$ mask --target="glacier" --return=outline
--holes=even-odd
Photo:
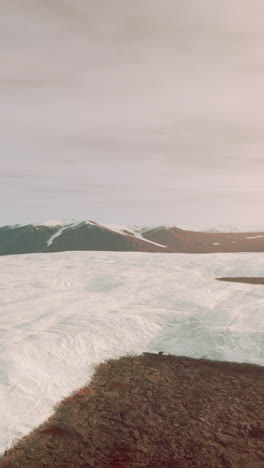
[[[92,374],[96,364],[103,360],[127,354],[138,354],[145,351],[169,353],[194,357],[252,363],[264,365],[264,291],[262,286],[247,284],[218,282],[214,278],[222,276],[263,276],[263,254],[255,253],[211,254],[178,254],[117,252],[62,252],[64,253],[13,255],[0,258],[0,416],[2,424],[0,430],[0,451],[6,449],[17,439],[45,420],[52,412],[55,404],[74,390],[85,384]]]

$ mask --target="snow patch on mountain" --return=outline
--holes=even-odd
[[[143,235],[143,233],[148,231],[150,229],[148,228],[141,228],[134,226],[127,226],[129,227],[124,226],[109,224],[104,224],[106,225],[102,225],[102,226],[112,230],[113,231],[123,235],[130,236],[134,237],[141,240],[144,240],[144,242],[166,249],[167,247],[162,244],[155,242],[145,238]]]
[[[52,245],[53,242],[55,238],[59,237],[64,231],[70,228],[72,228],[80,224],[78,223],[80,222],[76,222],[71,224],[66,224],[58,229],[59,230],[48,239],[47,244],[48,246]]]

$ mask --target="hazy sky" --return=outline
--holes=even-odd
[[[264,0],[0,0],[0,139],[1,145],[0,168],[1,225],[59,218],[86,218],[103,222],[149,224],[168,223],[191,225],[225,223],[263,224],[264,183]]]

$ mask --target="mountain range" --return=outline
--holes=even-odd
[[[264,230],[260,232],[223,232],[215,230],[201,231],[196,231],[181,229],[173,225],[165,225],[150,227],[128,226],[120,226],[105,224],[99,224],[93,221],[71,221],[65,222],[6,226],[0,227],[0,255],[54,252],[91,250],[96,251],[123,251],[201,253],[230,252],[264,252]]]

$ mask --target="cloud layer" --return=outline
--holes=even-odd
[[[260,223],[264,194],[262,186],[264,133],[263,43],[264,4],[257,0],[235,0],[231,3],[225,0],[143,0],[131,2],[127,0],[49,0],[2,0],[0,7],[0,55],[2,66],[0,73],[1,127],[0,194],[4,207],[0,224],[31,221],[47,217],[87,217],[109,222],[198,224],[210,222]]]

